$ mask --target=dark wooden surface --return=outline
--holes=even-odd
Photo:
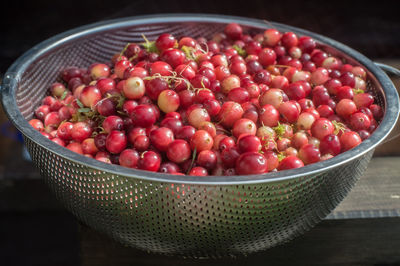
[[[186,265],[190,266],[201,265],[220,266],[237,265],[251,265],[255,266],[268,265],[338,265],[347,266],[400,265],[400,234],[393,233],[400,231],[400,218],[382,218],[380,219],[355,219],[325,220],[313,229],[302,236],[286,244],[271,249],[267,251],[244,257],[228,259],[185,259],[177,257],[167,257],[160,255],[156,255],[123,246],[96,232],[84,226],[80,226],[81,246],[81,266],[97,266],[116,265],[120,266],[135,265]]]

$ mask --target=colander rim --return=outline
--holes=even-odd
[[[275,22],[267,22],[259,19],[237,16],[197,13],[185,14],[171,13],[169,14],[158,14],[126,17],[102,21],[81,26],[58,34],[34,46],[18,58],[9,68],[3,78],[1,89],[2,104],[7,115],[16,128],[27,138],[44,148],[49,149],[59,156],[76,163],[103,172],[110,173],[120,176],[153,182],[210,185],[247,185],[261,183],[274,183],[311,175],[317,175],[345,164],[364,155],[375,148],[387,137],[397,122],[399,111],[399,96],[393,83],[383,70],[378,67],[375,63],[357,51],[335,40],[307,30]],[[281,31],[292,31],[300,35],[306,35],[315,39],[319,42],[329,46],[350,57],[358,62],[372,74],[381,86],[384,93],[385,103],[385,114],[379,126],[371,136],[356,147],[346,152],[340,154],[328,160],[304,166],[300,168],[268,173],[260,175],[214,176],[201,177],[191,176],[183,176],[132,169],[116,165],[106,164],[78,154],[56,144],[32,128],[22,115],[17,106],[15,96],[15,92],[23,72],[29,65],[42,55],[60,45],[65,44],[85,36],[121,27],[140,25],[147,23],[171,23],[174,22],[189,22],[224,23],[235,22],[246,26],[267,29],[275,26]]]

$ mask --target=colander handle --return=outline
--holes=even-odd
[[[390,74],[396,75],[396,76],[400,77],[400,70],[396,68],[386,64],[378,62],[374,62],[375,64],[376,65],[384,71]],[[380,145],[384,144],[397,138],[400,136],[400,133],[397,134],[383,141]]]
[[[392,74],[397,75],[395,76],[400,76],[400,70],[396,68],[386,64],[378,62],[374,62],[375,64],[376,65],[386,72]]]
[[[0,78],[0,96],[1,98],[6,91],[7,93],[9,89],[13,86],[14,86],[17,81],[15,73],[11,72],[7,72],[2,76]]]

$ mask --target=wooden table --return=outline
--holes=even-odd
[[[400,137],[378,147],[368,169],[344,201],[323,221],[304,235],[284,245],[243,258],[216,260],[198,260],[169,257],[151,254],[124,246],[93,230],[79,223],[53,196],[42,180],[30,161],[24,160],[22,154],[22,144],[12,138],[4,137],[4,131],[0,142],[0,228],[0,265],[80,265],[84,266],[125,265],[296,265],[400,265]],[[3,113],[0,117],[0,122],[4,126],[7,121]],[[398,61],[386,61],[386,63],[399,67]],[[396,126],[392,136],[400,133],[400,127]],[[394,79],[399,89],[399,79]]]

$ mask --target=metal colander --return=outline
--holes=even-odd
[[[34,47],[18,59],[5,74],[1,88],[3,106],[10,119],[22,133],[33,161],[55,195],[81,222],[127,245],[152,252],[189,257],[221,257],[247,254],[267,249],[295,238],[311,228],[329,214],[346,195],[367,167],[375,148],[389,133],[396,123],[399,110],[398,96],[395,88],[386,74],[370,60],[348,47],[331,39],[300,29],[276,23],[270,23],[248,18],[199,14],[181,15],[181,14],[160,15],[135,17],[102,22],[78,28],[56,36]],[[88,67],[90,63],[108,61],[114,53],[120,52],[127,42],[143,42],[142,34],[152,41],[161,33],[168,32],[176,36],[211,37],[214,33],[222,31],[228,22],[236,22],[242,25],[247,32],[256,33],[271,27],[313,37],[321,47],[351,63],[364,66],[367,70],[371,88],[378,102],[385,110],[385,115],[376,131],[359,146],[334,158],[298,169],[251,176],[217,176],[203,177],[179,176],[141,171],[103,163],[74,153],[52,142],[30,127],[26,119],[32,118],[33,113],[53,81],[59,78],[60,70],[68,66]]]

